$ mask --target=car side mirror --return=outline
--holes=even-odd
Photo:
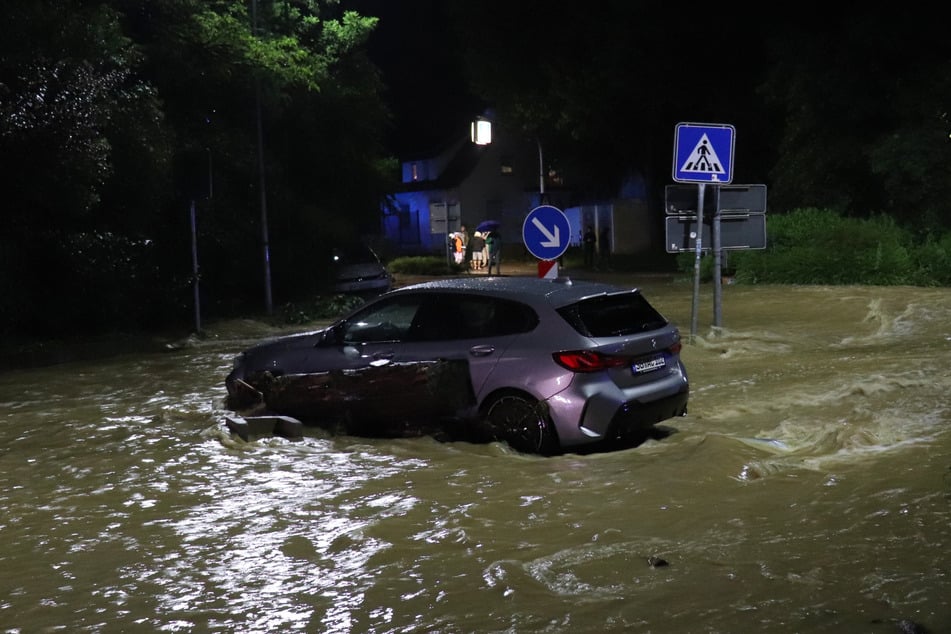
[[[318,346],[331,346],[342,345],[343,341],[344,323],[339,323],[325,330],[317,343]]]

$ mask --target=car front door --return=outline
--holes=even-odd
[[[431,301],[421,307],[410,333],[409,342],[404,350],[406,358],[450,361],[454,364],[459,363],[466,373],[468,380],[464,396],[460,391],[461,387],[456,383],[456,391],[452,392],[453,403],[459,407],[463,402],[470,411],[481,400],[483,391],[495,384],[490,379],[507,351],[518,338],[537,325],[537,317],[531,309],[519,303],[490,296],[460,292],[433,295]]]

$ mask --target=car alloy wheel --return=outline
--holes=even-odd
[[[486,419],[496,439],[507,442],[514,449],[521,452],[548,455],[553,453],[558,444],[544,405],[522,395],[505,395],[494,401],[487,410]]]

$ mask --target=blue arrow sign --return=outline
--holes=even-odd
[[[730,124],[712,124],[678,123],[675,129],[673,174],[673,181],[685,182],[728,184],[732,179],[735,128]]]
[[[567,216],[559,209],[552,206],[544,205],[534,208],[526,217],[523,224],[522,233],[524,244],[531,254],[542,260],[554,260],[562,256],[568,247],[571,235],[571,228]]]

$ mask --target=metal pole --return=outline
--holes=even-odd
[[[705,184],[701,182],[698,186],[697,221],[697,234],[695,246],[694,283],[692,303],[691,334],[691,340],[696,335],[698,323],[699,297],[700,285],[700,269],[702,250],[704,194],[705,194]]]
[[[255,92],[257,141],[261,219],[262,251],[264,272],[265,310],[267,315],[271,315],[273,310],[269,247],[266,184],[263,143],[263,130],[261,100],[260,78],[256,76],[255,81]],[[258,32],[257,13],[257,0],[252,0],[252,34],[256,37]]]
[[[213,199],[213,164],[212,153],[210,148],[206,148],[208,159],[208,199]]]
[[[190,206],[190,217],[191,231],[192,253],[193,279],[194,310],[196,334],[201,334],[200,299],[199,286],[199,272],[197,250],[196,211],[196,207],[195,200],[192,198]]]
[[[539,163],[539,182],[540,200],[540,204],[544,204],[545,190],[544,170],[543,155],[542,145],[540,139],[537,139]]]
[[[712,247],[714,255],[714,269],[713,273],[714,295],[714,326],[719,328],[722,324],[722,268],[721,264],[722,250],[719,199],[720,190],[719,185],[714,185],[714,193],[716,204],[714,213],[712,229]]]
[[[444,241],[446,252],[446,259],[448,267],[451,269],[454,262],[454,244],[452,240],[452,232],[449,231],[448,226],[448,220],[447,222],[447,233]]]

